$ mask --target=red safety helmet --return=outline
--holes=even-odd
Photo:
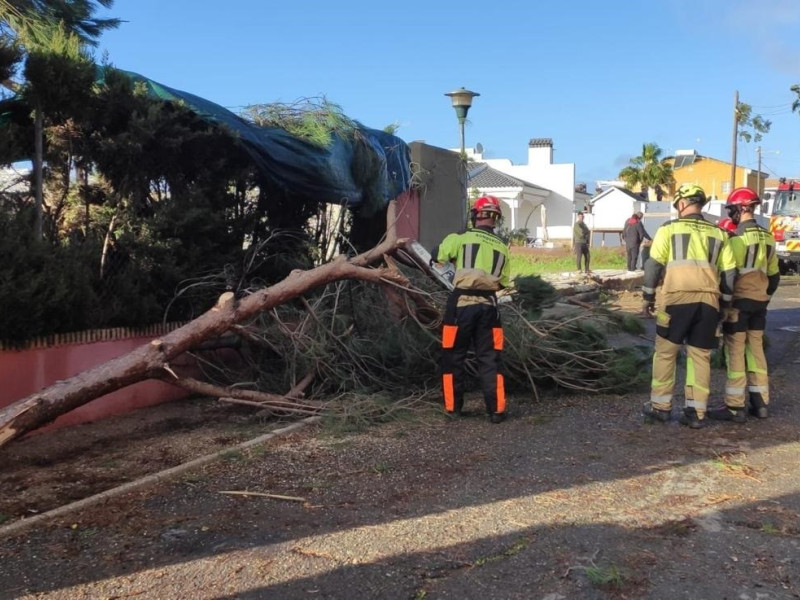
[[[724,230],[731,232],[735,232],[737,228],[736,224],[734,223],[732,219],[728,218],[724,218],[718,221],[718,226]]]
[[[760,204],[760,200],[756,192],[747,187],[741,187],[733,190],[728,197],[725,207],[728,208],[748,206]]]
[[[484,212],[494,213],[499,216],[502,213],[499,199],[494,196],[488,195],[477,198],[472,209],[478,214]]]

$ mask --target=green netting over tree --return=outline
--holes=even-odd
[[[342,204],[368,215],[384,207],[386,203],[408,189],[411,181],[410,154],[407,144],[400,138],[382,131],[368,128],[355,121],[347,120],[348,127],[332,129],[326,145],[307,139],[278,126],[262,126],[239,116],[221,106],[192,94],[168,87],[135,73],[122,71],[135,82],[145,86],[151,96],[167,101],[178,102],[203,119],[223,126],[239,138],[262,176],[269,186],[285,195],[315,199],[321,202]]]

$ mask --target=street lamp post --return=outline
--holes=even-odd
[[[460,128],[461,150],[462,157],[465,155],[465,134],[464,130],[467,114],[472,104],[473,98],[481,94],[462,88],[444,94],[451,98],[453,108],[455,109]]]
[[[450,97],[457,116],[460,128],[461,148],[460,156],[463,169],[463,197],[461,203],[461,213],[460,217],[461,223],[467,223],[467,217],[469,200],[468,187],[468,172],[466,167],[465,134],[464,129],[468,111],[472,104],[473,97],[481,95],[462,87],[444,95]]]

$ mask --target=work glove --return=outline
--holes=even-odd
[[[655,300],[649,299],[651,300],[645,299],[643,300],[641,316],[648,318],[652,318],[654,314],[655,310]]]

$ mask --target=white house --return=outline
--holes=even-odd
[[[640,195],[623,188],[612,186],[592,198],[590,211],[585,218],[585,222],[592,232],[592,242],[594,246],[618,246],[621,242],[621,234],[626,220],[636,212],[643,212],[643,217],[642,223],[648,233],[653,236],[660,225],[669,220],[677,217],[677,213],[669,202],[644,201]],[[712,221],[718,220],[713,217]]]
[[[523,223],[517,227],[522,228],[525,221],[533,222],[538,220],[535,235],[532,226],[528,226],[531,235],[545,239],[571,240],[576,209],[575,198],[575,163],[553,163],[553,143],[551,138],[534,138],[529,141],[527,163],[523,165],[514,165],[510,159],[484,159],[482,147],[467,151],[468,158],[473,161],[486,164],[493,169],[525,183],[533,189],[542,189],[549,192],[545,198],[533,193],[533,202],[541,201],[535,215],[531,217],[524,205],[519,215]],[[542,227],[543,220],[547,225]]]
[[[636,194],[620,187],[610,186],[596,196],[591,199],[588,213],[585,217],[585,221],[592,233],[592,245],[611,246],[620,246],[620,237],[626,220],[631,217],[633,213],[640,211],[644,212],[646,203]]]
[[[504,226],[511,230],[527,229],[529,237],[538,237],[547,240],[546,223],[547,210],[542,213],[542,208],[546,199],[551,195],[550,191],[541,187],[511,176],[491,167],[487,163],[471,162],[468,166],[468,186],[470,190],[477,189],[483,194],[493,195],[500,199],[503,216]]]

